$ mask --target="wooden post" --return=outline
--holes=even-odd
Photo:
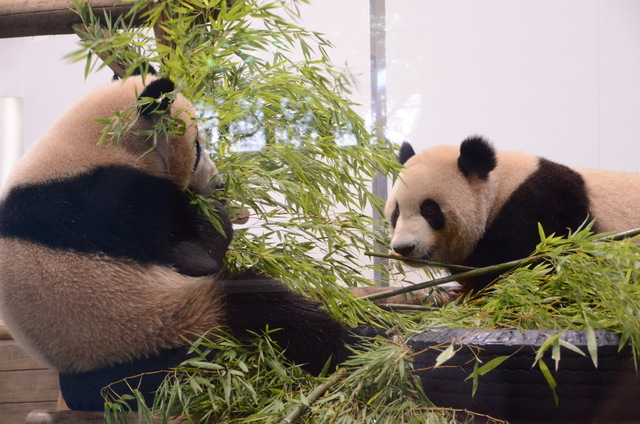
[[[72,8],[73,4],[71,0],[0,0],[0,38],[22,37],[31,36],[66,34],[74,34],[73,26],[82,23],[80,18]],[[116,0],[86,0],[92,7],[96,15],[100,17],[106,12],[110,14],[113,19],[126,14],[132,7],[132,3],[123,3]]]

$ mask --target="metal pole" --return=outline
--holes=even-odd
[[[23,146],[22,107],[22,99],[15,97],[0,97],[0,190],[1,190],[14,166],[22,154]]]
[[[370,0],[370,49],[371,55],[370,64],[371,86],[371,114],[376,138],[384,141],[386,126],[386,55],[385,0]],[[387,198],[387,177],[382,174],[377,174],[374,178],[372,188],[373,194],[384,200]],[[378,285],[387,286],[389,281],[386,273],[374,270],[374,279]],[[374,258],[374,264],[378,267],[385,267],[388,261],[382,258]],[[373,210],[373,220],[380,221],[382,217],[378,210]],[[375,225],[373,229],[376,233],[383,230],[379,225]],[[386,246],[375,245],[377,251],[385,250]]]

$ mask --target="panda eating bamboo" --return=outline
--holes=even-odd
[[[640,227],[640,175],[632,173],[572,168],[538,157],[518,152],[496,152],[491,144],[482,137],[474,136],[463,141],[460,146],[437,146],[416,154],[409,143],[403,143],[399,153],[399,162],[404,165],[404,170],[394,185],[386,204],[385,213],[391,227],[391,250],[407,259],[418,259],[474,267],[484,267],[529,256],[540,241],[538,223],[547,234],[565,235],[591,220],[595,220],[593,229],[596,233],[625,231]],[[489,275],[462,282],[465,292],[476,291],[487,286],[497,275]]]
[[[222,205],[218,207],[222,233],[198,213],[190,203],[186,189],[207,195],[216,190],[216,168],[199,143],[193,106],[175,90],[172,80],[149,75],[129,77],[93,91],[73,105],[20,161],[3,192],[0,205],[0,312],[10,333],[31,355],[59,371],[63,397],[71,409],[103,410],[100,388],[126,377],[147,372],[139,387],[148,400],[165,375],[157,372],[177,365],[187,357],[188,343],[184,340],[222,327],[239,336],[269,328],[280,329],[271,335],[286,351],[286,357],[318,375],[328,361],[337,364],[346,357],[348,332],[315,303],[287,289],[279,281],[248,271],[240,275],[227,275],[222,263],[233,233],[232,224]],[[118,140],[98,144],[105,125],[95,120],[106,120],[128,109],[135,125]],[[160,120],[172,117],[185,123],[182,131],[150,137]]]

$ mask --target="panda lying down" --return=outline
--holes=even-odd
[[[416,154],[408,142],[401,145],[398,162],[405,165],[404,171],[394,185],[387,202],[385,212],[391,226],[391,247],[395,253],[410,259],[425,259],[445,263],[475,267],[483,267],[528,256],[539,242],[538,222],[547,234],[566,235],[569,230],[575,230],[588,219],[595,219],[594,232],[620,232],[640,227],[640,175],[591,169],[573,169],[539,157],[516,152],[496,152],[490,143],[480,137],[470,137],[461,143],[460,147],[438,146]],[[462,282],[464,291],[479,290],[489,284],[496,276],[492,275]]]
[[[191,206],[186,189],[207,195],[214,192],[216,169],[208,155],[202,153],[192,105],[180,94],[170,101],[166,94],[174,91],[174,83],[164,78],[134,76],[108,85],[89,94],[73,105],[20,161],[3,192],[0,207],[0,314],[13,337],[34,357],[59,371],[63,397],[71,409],[103,410],[100,389],[110,383],[139,373],[165,370],[180,363],[187,355],[187,343],[182,339],[223,327],[239,337],[265,328],[281,329],[272,335],[286,350],[286,356],[312,373],[319,373],[330,358],[335,365],[346,358],[349,333],[313,302],[286,289],[280,282],[248,271],[243,275],[229,275],[221,266],[233,233],[231,222],[221,205],[218,209],[225,234],[219,232]],[[107,119],[128,108],[135,111],[135,125],[118,143],[108,142],[98,145],[103,126],[95,119]],[[186,122],[185,131],[158,138],[156,146],[146,134],[168,115]],[[140,387],[149,399],[164,375],[156,373],[144,377]],[[138,99],[153,99],[151,103],[135,105]]]

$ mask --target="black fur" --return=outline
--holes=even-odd
[[[147,74],[157,76],[157,72],[155,68],[147,63],[142,63],[135,67],[131,72],[130,76],[146,75]],[[114,73],[112,80],[115,81],[122,79],[119,75]]]
[[[461,143],[460,150],[460,155],[458,159],[458,167],[466,178],[473,174],[477,175],[481,179],[486,179],[491,171],[495,168],[497,163],[494,149],[488,141],[478,136],[473,136],[466,139]]]
[[[464,265],[482,267],[525,257],[532,253],[539,242],[538,223],[541,224],[546,234],[566,235],[571,230],[577,229],[589,217],[589,201],[583,179],[578,173],[565,166],[541,158],[538,169],[526,179],[511,196],[498,215],[488,228],[470,256],[466,260]],[[470,282],[476,290],[487,286],[497,275],[485,276]]]
[[[411,145],[407,142],[403,142],[399,151],[398,158],[398,162],[403,165],[413,156],[415,155],[415,152]]]
[[[349,337],[347,330],[331,318],[329,314],[319,308],[319,304],[289,290],[280,282],[252,271],[248,271],[243,274],[234,276],[225,282],[227,322],[233,335],[240,338],[250,336],[250,332],[260,333],[267,326],[271,329],[280,329],[271,334],[271,338],[286,350],[287,358],[300,365],[309,373],[318,375],[330,359],[332,368],[346,359],[348,351],[345,345]]]
[[[243,274],[230,277],[224,284],[227,326],[232,335],[240,339],[253,338],[252,332],[259,335],[267,326],[274,331],[269,336],[285,350],[286,357],[310,373],[316,375],[320,374],[326,364],[330,363],[328,370],[333,371],[334,367],[346,359],[349,352],[345,343],[355,342],[355,337],[335,321],[324,311],[318,308],[319,304],[289,290],[278,281],[252,271],[248,271]],[[103,388],[113,383],[111,387],[118,395],[130,394],[132,386],[140,391],[149,406],[153,401],[154,393],[173,367],[193,356],[186,347],[163,350],[158,354],[124,363],[75,374],[60,374],[61,389],[68,406],[73,410],[103,410],[104,400],[100,394]],[[381,333],[369,327],[361,327],[353,331],[364,336],[373,337]],[[136,401],[128,401],[131,408],[137,409]]]
[[[398,221],[400,213],[399,209],[399,205],[397,201],[393,212],[390,218],[390,223],[393,229],[394,228],[395,228],[397,224],[397,219]]]
[[[103,390],[112,397],[116,394],[120,396],[127,395],[134,396],[133,389],[137,390],[143,397],[147,405],[152,405],[155,392],[162,383],[165,377],[171,373],[171,369],[181,364],[184,360],[196,356],[189,353],[189,347],[185,346],[180,348],[163,350],[157,354],[123,363],[74,374],[61,373],[59,377],[60,389],[66,404],[71,410],[90,411],[103,411],[105,400],[102,395]],[[124,399],[133,410],[137,409],[137,402],[133,399]]]
[[[187,194],[171,181],[147,175],[134,169],[121,166],[106,166],[95,169],[88,173],[62,180],[13,188],[0,205],[0,236],[24,239],[54,248],[72,250],[83,253],[100,253],[119,259],[129,259],[142,264],[154,264],[174,266],[182,273],[193,276],[213,274],[221,270],[224,257],[232,236],[232,228],[225,211],[220,206],[219,211],[225,234],[221,234],[190,205]]]
[[[438,203],[431,199],[425,199],[420,205],[420,210],[421,214],[431,227],[436,230],[440,230],[444,228],[445,224],[445,217]]]
[[[169,108],[172,101],[166,94],[171,92],[175,89],[175,85],[169,78],[159,78],[148,84],[139,97],[139,101],[144,101],[145,98],[155,99],[149,103],[141,104],[139,107],[139,111],[142,116],[148,116],[154,113],[165,113]]]

